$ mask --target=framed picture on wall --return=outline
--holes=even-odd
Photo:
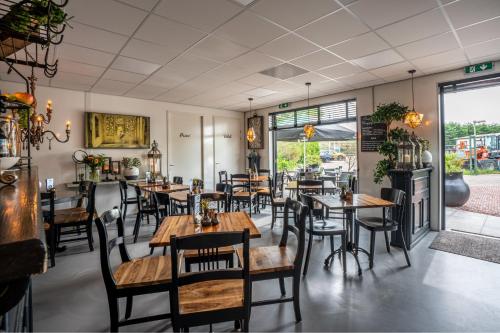
[[[263,123],[264,116],[259,116],[255,115],[247,119],[247,129],[253,127],[255,133],[256,139],[252,142],[247,141],[248,147],[248,149],[264,149]]]
[[[119,148],[142,149],[148,149],[150,146],[150,117],[92,112],[85,112],[85,138],[84,142],[85,148],[95,148],[108,149]]]

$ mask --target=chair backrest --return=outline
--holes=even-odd
[[[258,174],[261,175],[268,175],[270,174],[270,170],[268,169],[258,169]]]
[[[217,280],[242,280],[243,284],[243,307],[244,311],[250,311],[251,295],[251,290],[249,270],[250,263],[249,258],[249,230],[247,228],[242,232],[221,232],[197,234],[178,238],[173,234],[170,240],[171,252],[172,274],[172,288],[169,295],[170,299],[172,317],[172,321],[182,327],[182,319],[188,321],[189,315],[181,315],[179,309],[179,288],[185,286],[201,282]],[[242,245],[243,251],[243,260],[241,268],[233,268],[219,269],[219,263],[220,259],[217,248],[235,245]],[[179,266],[183,263],[179,261],[178,253],[183,250],[197,250],[203,262],[204,269],[196,272],[180,274]],[[214,311],[218,318],[227,311],[234,311],[235,308]],[[211,319],[207,317],[207,322]]]
[[[349,188],[353,193],[357,193],[358,192],[357,185],[357,177],[353,176],[349,178]]]
[[[120,180],[119,183],[120,195],[122,203],[128,199],[128,186],[127,181],[123,180]]]
[[[195,188],[204,189],[204,181],[201,179],[197,178],[193,178],[192,183],[192,187]]]
[[[305,221],[309,211],[308,207],[300,202],[287,198],[285,204],[282,236],[279,245],[281,247],[287,246],[288,236],[289,232],[293,233],[297,240],[296,254],[294,260],[294,269],[299,272],[301,271],[305,245]]]
[[[216,185],[216,189],[214,189],[218,192],[232,193],[232,185],[227,183],[219,183],[217,184]]]
[[[228,176],[227,171],[223,170],[218,172],[219,176],[219,183],[227,183],[228,179]]]
[[[247,189],[245,190],[250,191],[250,186],[251,188],[250,181],[250,174],[231,174],[231,179],[230,181],[234,192],[235,189],[242,188]],[[235,179],[244,179],[245,181],[240,183],[236,182]]]
[[[183,178],[179,176],[174,176],[173,178],[173,182],[174,184],[178,184],[182,185],[183,183]]]
[[[110,254],[114,247],[118,246],[121,259],[122,262],[127,262],[131,260],[126,248],[124,240],[124,226],[120,210],[116,207],[103,213],[95,222],[99,236],[101,270],[108,295],[116,289],[116,284],[110,262]],[[107,226],[115,222],[116,222],[117,230],[117,238],[109,239],[107,230]]]
[[[282,196],[283,192],[284,182],[284,172],[277,172],[279,173],[275,173],[275,176],[273,180],[274,194],[277,196]]]
[[[141,211],[145,209],[144,204],[142,190],[139,185],[134,185],[137,201],[138,210]],[[158,201],[156,192],[152,191],[149,194],[149,202],[151,207],[153,207],[159,214],[158,207]]]
[[[213,192],[215,193],[203,193],[199,194],[200,198],[200,200],[207,200],[211,202],[216,202],[222,204],[222,209],[223,207],[225,212],[229,212],[228,208],[229,204],[228,203],[228,193],[217,193]],[[190,215],[194,208],[194,203],[195,205],[194,199],[194,195],[192,195],[188,194],[187,199],[188,204],[187,207],[187,214]],[[217,208],[218,212],[220,212],[221,205],[218,205]]]
[[[399,223],[401,223],[404,217],[406,194],[404,191],[398,189],[390,188],[381,188],[381,198],[385,200],[393,202],[397,206],[392,209],[387,210],[387,217]]]
[[[158,205],[163,205],[167,208],[170,204],[170,197],[168,193],[162,192],[155,192],[155,198]]]
[[[298,189],[298,193],[313,193],[320,194],[324,195],[325,193],[324,180],[299,180],[297,181]],[[313,188],[310,187],[315,187]]]
[[[96,189],[97,187],[95,182],[89,182],[86,193],[87,200],[86,211],[89,215],[89,218],[93,218],[95,211],[95,195]]]
[[[49,210],[42,212],[44,213],[43,215],[44,219],[50,226],[52,228],[54,223],[55,217],[55,191],[53,190],[48,190],[50,191],[40,193],[41,199],[42,200],[48,200],[49,204]]]

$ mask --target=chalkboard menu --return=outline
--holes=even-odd
[[[387,131],[386,124],[382,123],[375,123],[371,120],[371,116],[361,116],[361,152],[377,152],[380,145],[386,140],[387,136]]]

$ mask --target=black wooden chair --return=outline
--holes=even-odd
[[[151,215],[155,217],[156,223],[154,232],[157,231],[161,222],[159,209],[158,205],[158,201],[155,192],[150,192],[149,201],[145,201],[140,187],[137,184],[134,188],[136,193],[138,205],[138,210],[135,223],[133,232],[134,238],[134,243],[136,243],[138,238],[140,226],[144,216],[146,216],[149,225]]]
[[[250,248],[250,278],[252,282],[265,280],[278,279],[282,296],[281,298],[258,301],[252,301],[252,306],[257,306],[288,302],[293,302],[295,315],[297,322],[301,321],[299,290],[305,243],[305,220],[308,214],[308,208],[300,202],[287,198],[285,205],[285,216],[283,226],[283,232],[279,246],[269,246]],[[293,277],[293,297],[285,298],[286,294],[284,278]],[[289,232],[293,233],[297,239],[296,251],[294,251],[287,246]],[[240,263],[244,265],[243,260],[244,257],[241,249],[236,249]],[[290,212],[293,214],[294,218],[289,217]]]
[[[124,239],[124,229],[122,216],[120,211],[115,208],[104,213],[96,221],[100,242],[100,255],[101,269],[107,293],[110,315],[110,330],[115,333],[120,326],[129,325],[158,320],[163,320],[171,317],[169,313],[162,314],[130,319],[132,312],[133,296],[149,294],[170,291],[171,287],[171,258],[168,256],[151,256],[143,258],[132,259],[128,253]],[[111,268],[110,253],[118,245],[121,262],[116,270],[113,272]],[[125,320],[120,320],[118,299],[126,297],[126,303]],[[117,231],[117,237],[112,239],[108,238],[107,226],[116,221]]]
[[[193,178],[192,183],[192,188],[197,188],[203,190],[204,188],[204,181],[201,179],[197,178]]]
[[[300,195],[305,194],[312,194],[325,195],[325,191],[324,180],[298,180],[297,183],[298,188],[297,189],[297,198],[299,201]],[[310,213],[315,217],[324,220],[324,207],[320,204],[318,202],[314,202],[313,211]]]
[[[179,176],[174,176],[173,179],[173,183],[176,184],[182,185],[183,183],[183,178]]]
[[[240,205],[243,204],[243,206],[248,205],[249,209],[249,214],[251,218],[252,215],[252,210],[254,210],[256,214],[258,209],[257,198],[257,193],[254,189],[251,182],[250,174],[231,174],[232,195],[231,195],[233,203],[236,203],[236,210],[240,212]],[[241,183],[236,183],[235,179],[245,179],[245,181]]]
[[[96,216],[95,205],[95,196],[96,186],[94,182],[86,182],[81,184],[82,197],[76,207],[64,209],[55,210],[54,222],[56,237],[56,247],[58,247],[60,243],[87,240],[90,251],[94,250],[93,244],[92,227],[93,221]],[[81,234],[81,228],[85,228],[86,236],[82,237]],[[82,207],[83,198],[87,199],[86,207]],[[66,236],[71,235],[75,236],[62,238],[62,236]]]
[[[125,221],[127,212],[128,205],[132,204],[133,205],[137,205],[137,197],[131,198],[129,198],[129,194],[128,191],[129,187],[127,181],[123,180],[119,180],[120,198],[120,211],[123,212],[123,218]]]
[[[228,183],[228,175],[227,171],[223,170],[224,171],[220,171],[218,172],[219,178],[219,183]]]
[[[271,229],[273,229],[275,223],[277,218],[284,218],[284,210],[286,199],[282,197],[283,193],[281,191],[281,197],[278,193],[279,185],[280,174],[278,173],[277,172],[275,180],[270,179],[268,186],[269,186],[269,192],[271,193],[270,197],[271,207]],[[283,185],[281,182],[281,188]]]
[[[342,254],[342,261],[344,273],[346,272],[346,250],[347,242],[346,244],[347,231],[345,221],[339,222],[329,223],[325,226],[321,224],[314,223],[314,218],[313,214],[314,208],[314,201],[312,197],[303,193],[300,197],[301,202],[309,208],[309,220],[306,226],[306,230],[309,235],[306,257],[303,270],[303,276],[307,274],[310,256],[312,247],[312,243],[314,236],[329,237],[331,253],[324,261],[326,267],[330,262],[330,259],[333,262],[336,253]],[[341,236],[341,247],[337,250],[335,249],[334,240],[335,236]]]
[[[44,230],[47,242],[49,254],[49,258],[51,263],[51,267],[55,266],[56,239],[56,228],[54,223],[55,221],[55,191],[51,190],[47,192],[41,192],[41,200],[48,200],[49,204],[49,209],[43,211],[44,225]]]
[[[411,266],[410,259],[407,250],[401,225],[403,222],[404,217],[405,201],[406,195],[404,191],[398,189],[388,188],[381,188],[381,198],[394,203],[395,207],[388,210],[384,207],[382,217],[371,217],[355,218],[354,224],[355,240],[356,245],[359,251],[363,252],[369,256],[369,267],[373,269],[375,249],[375,236],[377,232],[384,232],[387,252],[390,253],[389,232],[395,231],[399,231],[403,244],[403,248],[406,260],[408,266]],[[370,253],[359,247],[359,228],[361,227],[369,231],[370,231]]]
[[[235,320],[244,332],[249,330],[249,324],[251,297],[251,285],[249,271],[249,230],[246,229],[242,232],[207,233],[183,237],[171,236],[171,270],[173,287],[170,294],[173,330],[177,332],[181,329],[188,331],[189,327],[204,325]],[[178,272],[180,264],[177,254],[182,251],[194,251],[207,253],[207,260],[202,271],[183,274]],[[211,249],[215,248],[229,247],[242,244],[241,253],[242,268],[235,268],[219,269],[218,252]]]
[[[161,217],[169,216],[171,214],[170,209],[171,203],[169,194],[164,192],[155,192],[156,200],[160,214],[160,218]]]
[[[228,197],[227,196],[227,201],[226,205],[228,205],[224,207],[225,211],[229,212],[231,211],[232,193],[232,185],[228,183],[218,183],[217,185],[216,183],[215,190],[217,192],[226,193]],[[219,209],[219,205],[217,208]]]

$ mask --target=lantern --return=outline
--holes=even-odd
[[[414,111],[410,111],[405,115],[404,122],[406,125],[414,129],[415,128],[419,127],[421,125],[423,118],[424,115],[413,110]]]
[[[246,136],[249,143],[250,141],[250,143],[254,142],[256,138],[256,134],[254,129],[255,128],[251,127],[247,130]]]
[[[161,159],[162,155],[158,148],[158,143],[154,140],[152,144],[151,150],[149,151],[147,155],[148,161],[149,171],[151,174],[151,181],[155,181],[157,177],[161,176]]]
[[[304,132],[304,134],[307,140],[309,140],[313,137],[315,133],[315,129],[313,125],[309,124],[305,125],[303,130]]]
[[[415,146],[409,138],[410,137],[406,137],[405,139],[399,142],[397,147],[398,153],[398,160],[397,167],[398,169],[411,170],[415,169]]]

